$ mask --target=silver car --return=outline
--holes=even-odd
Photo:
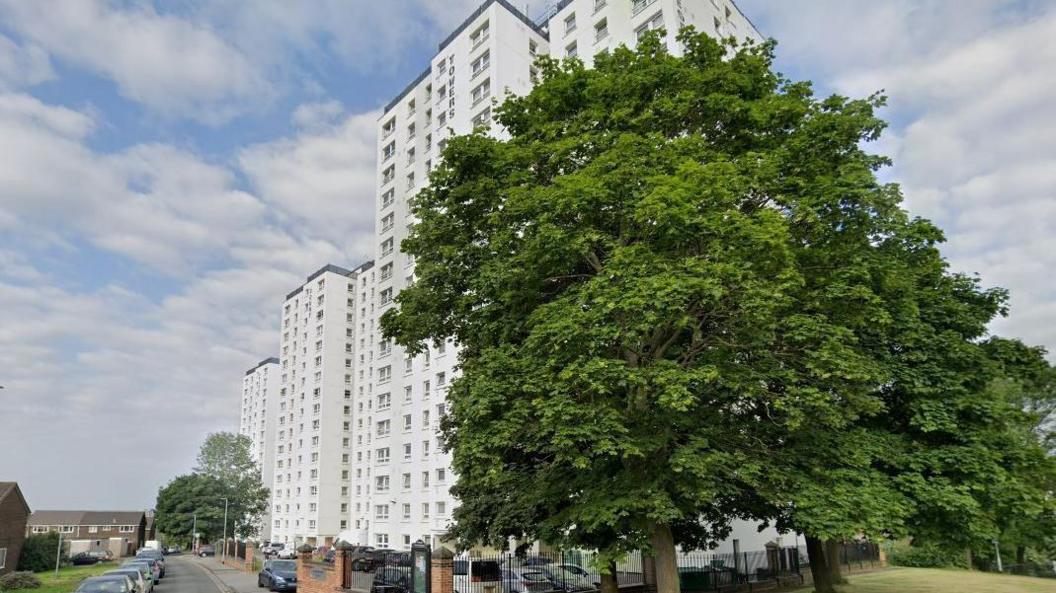
[[[134,593],[148,593],[148,585],[145,579],[142,571],[134,567],[126,567],[105,572],[103,576],[119,575],[123,575],[127,576],[131,579],[134,586]]]

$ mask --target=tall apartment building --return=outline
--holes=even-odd
[[[249,437],[252,441],[252,457],[260,468],[262,483],[270,487],[274,477],[274,460],[277,413],[279,405],[279,358],[271,357],[262,361],[254,367],[246,371],[243,379],[239,429],[239,434]],[[264,514],[260,528],[260,537],[266,541],[271,539],[271,521],[270,510]]]
[[[407,200],[422,188],[448,137],[491,124],[492,98],[500,99],[507,92],[526,95],[533,86],[533,62],[539,53],[558,58],[577,56],[590,65],[595,54],[622,44],[633,46],[646,30],[666,28],[666,41],[673,54],[682,53],[675,35],[685,25],[721,36],[762,39],[753,26],[729,0],[562,0],[539,22],[532,21],[505,0],[488,0],[443,41],[428,67],[387,106],[378,123],[378,162],[376,218],[376,317],[390,308],[395,295],[413,280],[413,260],[398,249],[411,221]],[[435,544],[446,529],[455,503],[448,491],[453,481],[449,457],[440,450],[437,438],[438,421],[445,411],[446,388],[455,371],[456,351],[449,342],[411,359],[374,330],[368,343],[377,344],[365,357],[373,360],[365,390],[357,390],[354,401],[358,415],[353,432],[358,447],[354,465],[356,478],[350,518],[357,543],[405,549],[416,539]]]
[[[271,540],[295,546],[304,543],[323,545],[331,543],[341,531],[348,528],[348,509],[351,481],[353,394],[365,372],[356,368],[360,344],[355,337],[371,332],[373,325],[367,292],[359,290],[359,282],[372,275],[373,262],[368,262],[351,271],[329,264],[309,276],[305,283],[288,294],[282,307],[279,367],[279,387],[271,507]]]

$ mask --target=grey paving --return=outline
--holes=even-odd
[[[160,581],[155,589],[155,593],[230,593],[218,587],[204,567],[199,565],[197,560],[189,556],[167,556],[166,561],[166,576]]]

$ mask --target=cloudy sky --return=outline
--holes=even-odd
[[[199,441],[210,431],[236,429],[241,373],[275,351],[281,296],[326,262],[354,266],[371,252],[374,123],[380,108],[424,67],[439,41],[470,12],[478,0],[257,0],[251,4],[230,0],[0,0],[0,386],[0,480],[19,480],[33,508],[146,508],[166,479],[191,467]],[[815,82],[817,90],[861,96],[885,88],[891,129],[877,147],[897,162],[884,176],[902,183],[912,212],[935,219],[948,233],[947,255],[955,268],[1012,290],[1012,313],[992,329],[1056,350],[1056,73],[1056,2],[808,0],[740,0],[741,8],[765,34],[779,40],[779,70]],[[544,0],[529,2],[532,17],[544,10]]]

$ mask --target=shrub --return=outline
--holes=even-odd
[[[59,543],[59,535],[56,531],[44,534],[32,535],[26,538],[20,557],[18,570],[22,571],[39,572],[55,568],[56,553]]]
[[[10,591],[22,589],[32,589],[42,586],[41,580],[34,574],[28,571],[15,571],[0,577],[0,591]]]
[[[907,544],[897,544],[890,549],[889,562],[893,565],[909,567],[930,568],[968,568],[966,550],[956,550],[942,547],[932,544],[913,545]]]

